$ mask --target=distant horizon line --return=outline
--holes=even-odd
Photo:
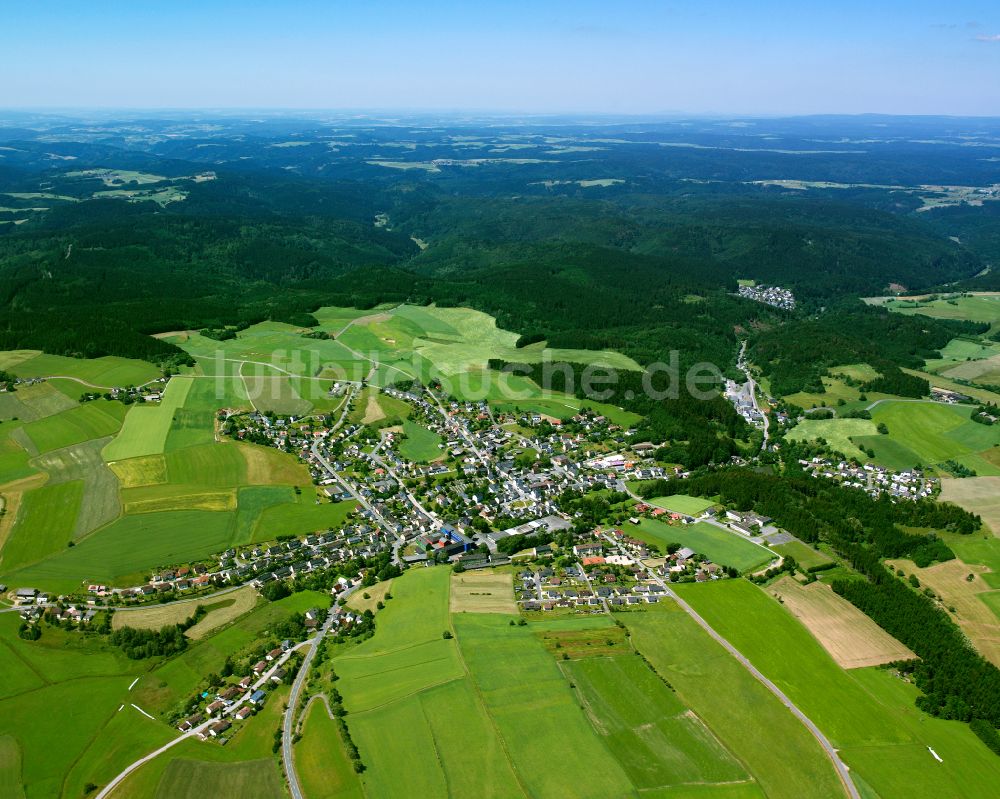
[[[591,118],[648,121],[676,119],[746,119],[759,120],[832,118],[949,119],[1000,120],[1000,112],[988,114],[918,113],[898,113],[873,111],[851,112],[834,111],[805,113],[791,112],[769,112],[747,113],[711,111],[668,111],[624,112],[587,110],[557,111],[495,109],[466,107],[451,108],[329,107],[235,106],[129,106],[100,105],[78,106],[47,105],[43,106],[0,106],[0,115],[9,114],[66,115],[76,113],[95,113],[162,114],[185,113],[239,115],[246,114],[266,114],[276,116],[330,114],[383,117],[387,116],[472,116],[498,118]]]

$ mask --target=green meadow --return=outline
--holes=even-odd
[[[648,504],[661,507],[673,512],[696,517],[717,503],[701,497],[693,497],[686,495],[672,495],[665,497],[659,497],[647,500]]]
[[[0,699],[0,796],[16,796],[6,791],[6,782],[13,774],[27,799],[83,796],[85,783],[103,784],[128,764],[171,739],[176,734],[166,726],[145,718],[131,707],[128,686],[149,665],[127,660],[120,652],[71,632],[46,627],[40,640],[26,643],[15,635],[19,620],[15,614],[0,615],[0,671],[4,676]]]
[[[21,503],[0,557],[0,568],[6,582],[27,582],[49,590],[70,591],[91,580],[133,583],[155,568],[202,559],[232,545],[269,540],[283,534],[302,534],[342,525],[355,503],[331,503],[316,493],[305,467],[293,456],[267,448],[215,439],[215,411],[232,397],[222,391],[229,383],[202,378],[174,377],[166,385],[162,403],[126,406],[103,400],[77,404],[51,387],[52,380],[18,391],[18,401],[33,404],[32,393],[39,396],[40,408],[31,421],[0,421],[0,485],[9,484]],[[78,363],[76,373],[98,380],[105,374],[117,375],[123,364],[99,361]],[[13,482],[38,474],[38,483]],[[21,363],[35,360],[30,352]]]
[[[894,299],[884,304],[891,311],[906,314],[916,314],[945,319],[964,319],[972,321],[996,323],[1000,320],[1000,294],[979,294],[944,298],[928,301],[918,300]]]
[[[117,518],[121,512],[121,503],[119,497],[119,482],[115,474],[107,465],[101,456],[101,450],[108,442],[109,438],[101,438],[46,453],[30,461],[33,467],[49,476],[47,486],[74,481],[82,481],[83,489],[72,537],[76,541]]]
[[[314,313],[320,325],[313,330],[268,321],[238,332],[236,338],[221,342],[185,331],[167,339],[195,357],[200,375],[217,375],[238,385],[240,404],[252,403],[256,408],[296,415],[328,410],[338,403],[326,395],[331,383],[336,380],[361,381],[371,372],[371,382],[378,387],[420,376],[425,382],[433,376],[443,379],[448,390],[460,399],[507,399],[487,365],[492,358],[535,363],[545,360],[576,362],[623,370],[639,370],[637,362],[613,351],[549,349],[542,343],[517,349],[518,333],[498,328],[494,317],[468,308],[444,308],[403,305],[365,311],[332,307],[320,308]],[[546,395],[530,381],[511,377],[526,398],[542,402],[543,412],[562,417],[578,412],[580,401],[567,395]],[[304,334],[321,331],[331,335],[332,339],[311,338]],[[621,417],[627,424],[636,420],[630,415]],[[616,417],[622,410],[607,406]]]
[[[159,405],[136,404],[130,407],[120,433],[104,450],[105,460],[112,461],[162,453],[164,452],[167,436],[170,431],[175,410],[183,406],[188,393],[192,386],[193,378],[171,378],[163,394],[163,398]]]
[[[786,436],[791,441],[824,439],[832,449],[849,457],[855,457],[866,461],[864,454],[859,451],[858,444],[851,439],[860,436],[869,437],[878,435],[876,422],[863,419],[823,419],[813,420],[807,419],[797,424]]]
[[[890,432],[887,437],[904,451],[893,459],[896,464],[905,463],[904,468],[920,463],[926,465],[939,464],[947,460],[954,460],[974,470],[981,475],[1000,475],[1000,467],[982,456],[1000,444],[1000,431],[994,426],[981,425],[970,420],[971,408],[967,406],[945,405],[938,403],[884,402],[872,409],[872,422],[885,424]]]
[[[11,536],[3,548],[1,562],[4,571],[11,571],[40,560],[64,549],[73,537],[77,516],[80,508],[84,485],[82,480],[69,482],[33,489],[24,496]]]
[[[509,615],[462,614],[449,618],[448,605],[450,570],[443,568],[412,570],[392,584],[393,598],[379,614],[377,635],[334,661],[351,733],[368,768],[362,777],[367,796],[468,795],[500,797],[557,796],[571,781],[578,796],[625,796],[634,793],[625,774],[596,737],[552,657],[528,628],[511,626]],[[581,768],[593,769],[594,779],[580,782],[577,774]],[[454,638],[444,639],[442,634],[454,626]]]
[[[639,790],[643,792],[688,784],[745,783],[746,795],[762,796],[745,769],[703,723],[691,713],[672,690],[640,659],[629,653],[611,657],[588,657],[562,662],[561,667],[576,688],[587,712],[609,748]]]
[[[808,440],[825,439],[834,450],[863,461],[871,460],[892,469],[903,470],[919,464],[929,468],[953,459],[982,475],[1000,475],[999,455],[1000,429],[970,421],[972,407],[931,402],[899,400],[884,400],[871,409],[871,420],[849,419],[808,420],[801,422],[787,434],[790,440]],[[874,450],[874,458],[867,458],[860,446]],[[884,423],[889,434],[879,434],[875,427]]]
[[[832,558],[803,542],[796,540],[771,547],[774,552],[785,557],[792,557],[804,569],[825,565],[833,562]]]
[[[746,767],[768,799],[800,799],[805,796],[835,797],[844,795],[836,772],[817,742],[800,723],[777,699],[674,603],[663,602],[640,612],[619,615],[631,633],[632,643],[675,690],[678,698],[700,718],[721,742]]]
[[[125,413],[125,407],[116,401],[96,400],[26,424],[23,429],[33,446],[34,454],[43,453],[115,434],[121,429]]]
[[[913,703],[917,690],[885,669],[866,668],[847,671],[839,667],[808,631],[765,591],[743,580],[677,586],[677,591],[715,628],[772,680],[811,718],[838,748],[844,761],[880,796],[938,797],[952,794],[955,785],[963,785],[964,796],[987,798],[1000,779],[1000,762],[964,724],[937,719],[920,712]],[[931,746],[945,762],[938,763],[927,750]]]
[[[738,533],[726,531],[706,522],[697,522],[687,525],[672,525],[653,519],[641,518],[638,526],[627,525],[626,533],[664,550],[667,544],[676,543],[692,549],[720,565],[732,566],[741,572],[765,565],[775,557],[769,549],[754,543]]]
[[[400,442],[398,448],[399,454],[404,458],[413,462],[424,463],[434,460],[442,456],[443,452],[438,446],[443,442],[440,436],[422,425],[407,419],[403,426],[403,433],[404,437]]]
[[[235,526],[235,513],[191,510],[180,510],[124,516],[79,542],[75,547],[61,550],[42,561],[26,568],[10,571],[9,580],[27,584],[37,584],[57,590],[79,590],[82,583],[94,582],[127,583],[131,580],[139,581],[151,569],[208,557],[232,545]]]
[[[321,701],[314,701],[304,715],[301,739],[295,746],[294,756],[298,775],[305,795],[310,799],[362,799],[364,795],[360,781],[344,751],[341,735],[334,720],[328,714],[326,705]]]
[[[92,387],[104,389],[143,384],[160,377],[160,370],[148,362],[110,356],[93,359],[81,359],[38,353],[31,357],[20,361],[7,368],[17,376],[26,378],[45,377],[64,377],[80,381],[77,385],[77,396]]]

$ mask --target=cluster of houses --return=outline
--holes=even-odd
[[[818,456],[808,460],[800,458],[799,462],[806,472],[814,476],[832,480],[845,486],[863,489],[871,496],[877,498],[883,495],[887,495],[894,499],[906,499],[912,500],[933,497],[941,485],[938,479],[926,476],[921,470],[914,469],[897,472],[882,466],[867,463],[860,464],[844,461],[832,461]]]
[[[741,285],[738,290],[738,296],[785,310],[794,310],[796,303],[793,293],[789,290],[778,286],[754,285],[755,286]]]
[[[286,671],[282,668],[293,648],[292,641],[286,640],[279,646],[267,652],[252,668],[251,673],[217,688],[214,693],[204,692],[201,697],[205,707],[181,721],[177,726],[180,732],[188,732],[199,727],[204,728],[198,733],[201,738],[221,738],[232,726],[232,719],[244,721],[266,702],[268,684],[280,685],[286,676]],[[213,719],[217,720],[207,726],[203,726]]]
[[[556,568],[549,566],[519,571],[515,584],[515,597],[519,606],[526,611],[551,611],[559,609],[569,609],[597,611],[655,603],[665,595],[666,590],[658,578],[703,582],[725,576],[724,568],[709,561],[689,548],[681,548],[654,565],[646,563],[651,554],[645,544],[616,529],[605,532],[606,539],[578,543],[573,548],[577,563]]]
[[[57,601],[53,602],[49,594],[27,587],[15,589],[11,596],[22,620],[30,624],[37,623],[47,614],[51,620],[61,623],[84,626],[90,624],[98,612],[97,608],[87,603],[76,603],[64,604],[64,597],[57,597]],[[7,594],[7,585],[0,585],[0,596]]]

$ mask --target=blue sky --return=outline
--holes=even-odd
[[[746,0],[742,2],[667,0],[533,0],[422,0],[239,0],[23,0],[4,4],[0,38],[0,107],[189,107],[459,109],[547,112],[778,114],[883,112],[891,113],[1000,115],[1000,2],[900,0]]]

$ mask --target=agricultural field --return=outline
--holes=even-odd
[[[658,520],[642,518],[637,526],[628,525],[627,533],[663,549],[670,543],[677,543],[690,548],[721,565],[734,567],[741,572],[764,566],[776,557],[771,551],[734,532],[729,532],[707,522],[697,522],[687,525],[671,525]]]
[[[951,458],[982,475],[1000,475],[1000,467],[986,459],[985,455],[1000,444],[1000,430],[970,421],[971,408],[930,402],[883,402],[872,409],[872,422],[885,424],[889,431],[888,438],[912,455],[907,466],[912,466],[915,461],[924,464],[938,464]]]
[[[634,790],[628,774],[599,738],[580,707],[573,690],[560,672],[557,662],[545,649],[529,627],[511,627],[501,614],[459,614],[453,618],[464,661],[497,731],[529,795],[562,796],[568,783],[574,785],[574,795],[580,797],[627,796]],[[537,741],[548,741],[548,746],[539,746]]]
[[[443,450],[438,447],[443,443],[440,436],[422,425],[407,419],[403,425],[403,437],[397,448],[400,455],[408,460],[419,463],[426,463],[443,457]]]
[[[208,612],[200,621],[185,632],[188,637],[196,640],[205,637],[214,630],[252,611],[257,603],[258,595],[252,587],[246,586],[216,598],[199,598],[162,605],[151,605],[147,607],[118,609],[112,620],[112,628],[117,629],[124,627],[156,630],[168,625],[180,624],[191,618],[200,605]]]
[[[26,580],[48,590],[70,591],[91,578],[106,582],[141,579],[148,570],[204,557],[233,544],[270,539],[279,534],[311,532],[340,525],[355,506],[351,503],[333,504],[317,496],[307,469],[295,457],[270,448],[215,439],[214,425],[219,399],[212,381],[187,377],[170,379],[161,405],[134,405],[127,409],[119,403],[99,400],[77,405],[52,388],[52,381],[25,387],[18,401],[38,393],[41,410],[34,420],[0,422],[0,493],[6,512],[0,519],[0,543],[6,548],[0,563],[6,581]],[[87,374],[101,372],[90,362],[80,362],[77,372]],[[50,494],[61,501],[41,503]],[[50,518],[38,515],[43,503]],[[293,489],[304,485],[302,495]]]
[[[528,399],[506,400],[502,399],[495,401],[490,397],[490,402],[497,411],[507,413],[536,413],[558,419],[574,416],[582,410],[588,409],[605,416],[613,423],[626,427],[634,425],[641,419],[639,415],[610,404],[581,399],[553,392],[542,392],[538,389],[538,396]]]
[[[128,411],[120,432],[104,451],[104,458],[109,462],[163,453],[175,412],[178,408],[182,407],[194,381],[189,378],[175,378],[169,381],[159,405],[133,405]]]
[[[259,597],[255,589],[249,586],[244,586],[221,598],[210,600],[204,604],[207,614],[199,621],[185,632],[186,636],[193,640],[199,640],[205,638],[218,629],[253,611],[259,602]]]
[[[110,470],[114,473],[123,489],[133,488],[166,483],[168,479],[166,461],[163,455],[157,455],[141,456],[113,462],[109,464]]]
[[[10,420],[15,419],[26,422],[30,422],[68,410],[76,406],[75,400],[63,393],[54,386],[52,380],[32,385],[23,384],[17,387],[17,392],[0,392],[0,420]]]
[[[1000,400],[1000,394],[986,389],[962,382],[951,380],[941,375],[934,375],[924,371],[902,368],[902,372],[929,380],[932,386],[950,390],[967,395],[980,402],[997,404]]]
[[[959,319],[996,324],[1000,319],[1000,294],[992,293],[977,293],[973,294],[935,299],[905,298],[893,299],[883,304],[891,311],[911,315],[916,314],[945,319]]]
[[[270,540],[281,534],[300,535],[320,530],[334,529],[342,525],[357,506],[354,501],[331,502],[310,484],[302,488],[302,493],[294,496],[293,501],[273,505],[262,510],[252,532],[252,542]]]
[[[23,431],[30,441],[30,452],[34,455],[60,449],[87,441],[116,434],[121,429],[125,413],[125,407],[115,401],[95,400],[48,417],[24,424]]]
[[[382,393],[376,388],[369,387],[362,390],[355,399],[354,404],[348,416],[348,420],[354,424],[363,424],[376,429],[393,426],[404,423],[412,412],[411,406],[407,403]]]
[[[708,499],[683,495],[672,495],[665,497],[659,497],[646,500],[647,504],[655,505],[676,513],[691,516],[697,516],[717,504]]]
[[[64,550],[72,539],[82,499],[84,485],[82,479],[58,484],[36,488],[26,493],[21,502],[15,523],[2,551],[2,565],[5,572],[12,571]]]
[[[849,419],[808,420],[801,422],[786,435],[791,440],[810,440],[825,439],[834,450],[863,461],[871,460],[894,470],[905,470],[920,464],[926,467],[933,467],[951,459],[983,475],[999,475],[1000,469],[997,460],[1000,430],[970,421],[971,407],[919,401],[885,400],[874,404],[871,409],[871,420]],[[889,433],[881,436],[876,429],[878,424],[885,424]],[[867,458],[861,446],[874,450],[875,458]]]
[[[326,704],[321,700],[313,701],[305,713],[300,742],[295,745],[294,756],[297,771],[305,796],[309,799],[362,799],[365,795],[361,787],[361,783],[344,751],[340,733],[334,720],[330,717]]]
[[[570,784],[574,796],[631,796],[642,786],[694,787],[697,783],[737,782],[740,790],[727,785],[719,795],[762,797],[737,760],[640,660],[631,655],[625,634],[607,616],[553,620],[519,626],[509,613],[449,612],[449,592],[454,610],[456,581],[471,577],[441,568],[413,570],[392,582],[393,598],[381,612],[375,637],[335,658],[339,692],[343,693],[351,734],[367,767],[361,779],[367,796],[416,795],[563,796]],[[558,639],[583,660],[558,661],[546,639]],[[632,753],[624,735],[644,740],[642,752],[651,753],[651,763]],[[509,591],[509,574],[472,576],[490,589],[500,576]],[[610,686],[612,672],[634,677],[636,685]],[[619,724],[623,730],[606,739],[602,720]],[[572,673],[561,674],[560,665],[586,675],[586,686]],[[637,695],[652,697],[641,710],[632,706]],[[697,770],[682,776],[690,764]],[[453,640],[442,636],[453,629]],[[406,728],[407,736],[392,733]]]
[[[71,632],[46,628],[40,641],[26,642],[16,637],[17,616],[9,614],[0,617],[0,671],[4,676],[0,704],[0,787],[13,763],[21,761],[16,777],[26,799],[46,799],[53,796],[81,796],[86,782],[102,784],[130,762],[170,740],[175,735],[167,726],[148,720],[128,705],[128,685],[146,666],[126,659],[120,652]]]
[[[153,799],[176,799],[180,797],[215,796],[237,796],[249,799],[269,799],[288,795],[271,758],[233,763],[220,763],[177,758],[170,761],[158,785]]]
[[[429,377],[432,371],[446,380],[467,373],[482,374],[491,358],[535,362],[544,360],[569,361],[631,371],[640,368],[636,361],[611,351],[548,349],[543,343],[519,349],[515,347],[519,334],[497,328],[495,318],[469,308],[443,308],[402,305],[369,311],[328,307],[317,310],[314,314],[320,323],[316,330],[331,334],[333,339],[305,338],[309,330],[274,322],[260,323],[238,333],[236,338],[219,342],[188,331],[166,337],[195,357],[203,374],[241,374],[254,405],[279,411],[305,413],[322,395],[300,381],[315,378],[359,381],[377,364],[373,382],[383,386],[400,378]],[[454,386],[458,395],[465,381],[459,379]]]
[[[850,603],[833,592],[829,585],[819,582],[803,585],[792,577],[785,576],[768,587],[768,592],[779,598],[784,605],[811,633],[837,663],[845,669],[873,666],[915,658],[914,653],[896,640]]]
[[[483,569],[453,575],[450,584],[450,608],[452,613],[503,613],[512,615],[518,613],[513,598],[512,572]]]
[[[877,795],[921,798],[948,795],[956,784],[964,785],[968,797],[988,797],[1000,776],[1000,762],[964,724],[934,718],[920,712],[913,704],[915,688],[890,672],[879,668],[842,669],[787,609],[758,587],[744,581],[678,585],[675,589],[715,628],[772,680],[814,721],[839,750],[843,759]],[[944,760],[939,764],[926,749],[930,745]]]
[[[378,602],[385,600],[386,596],[391,592],[392,579],[378,582],[371,586],[364,588],[361,592],[356,591],[349,596],[346,602],[346,607],[359,611],[370,610],[374,613],[377,609]]]
[[[21,757],[20,748],[16,739],[8,735],[0,737],[0,794],[11,799],[24,799],[24,794],[21,775]]]
[[[14,433],[20,433],[22,425],[16,422],[0,422],[0,484],[26,478],[36,473],[29,463],[31,457],[23,446],[10,436]]]
[[[110,440],[103,437],[65,448],[51,451],[32,460],[30,465],[49,476],[47,486],[80,480],[83,484],[81,501],[73,531],[72,539],[77,540],[117,518],[122,510],[119,498],[119,484],[114,473],[108,468],[101,456],[102,449]]]
[[[945,608],[955,608],[950,615],[984,657],[1000,667],[1000,617],[997,613],[997,602],[1000,592],[987,581],[990,571],[983,565],[966,563],[957,558],[943,563],[938,563],[926,568],[919,568],[910,560],[895,560],[891,562],[892,568],[902,568],[905,573],[916,575],[922,587],[930,587],[940,598]]]
[[[81,359],[37,353],[32,357],[20,359],[21,353],[4,353],[8,359],[14,354],[16,362],[5,368],[21,378],[68,378],[78,384],[77,396],[89,388],[108,389],[132,385],[137,386],[147,383],[160,377],[160,370],[152,364],[142,361],[111,356],[92,359]]]
[[[235,513],[203,511],[171,511],[166,512],[125,516],[83,540],[71,549],[63,549],[42,562],[7,574],[12,582],[41,585],[56,590],[79,590],[81,585],[89,582],[124,583],[141,580],[149,569],[210,556],[234,543]]]
[[[618,618],[628,627],[633,645],[650,661],[653,667],[675,690],[677,698],[689,708],[749,772],[768,799],[800,799],[805,796],[837,797],[845,795],[832,765],[816,741],[801,724],[778,700],[674,603],[662,602],[642,612],[621,614]]]
[[[377,635],[334,661],[339,680],[337,684],[349,713],[349,728],[368,770],[362,776],[366,794],[383,797],[442,795],[451,786],[459,795],[518,796],[517,782],[485,711],[463,672],[457,641],[442,639],[442,632],[449,629],[448,596],[450,569],[437,568],[412,571],[393,582],[393,598],[380,613]],[[427,751],[435,751],[438,757],[426,758]],[[395,733],[400,729],[408,730],[404,737]]]
[[[859,447],[852,439],[856,437],[874,437],[878,435],[876,423],[870,420],[860,419],[821,419],[815,420],[805,419],[787,433],[786,437],[792,441],[824,439],[833,450],[848,456],[866,460],[864,453],[859,452]]]
[[[740,785],[744,796],[763,796],[743,766],[705,725],[649,667],[644,661],[628,652],[611,657],[587,657],[560,663],[561,667],[575,687],[582,703],[595,728],[605,740],[608,748],[622,765],[632,782],[639,791],[665,791],[676,786]]]
[[[952,502],[972,513],[980,515],[985,523],[996,535],[1000,536],[1000,476],[984,476],[982,477],[955,479],[944,479],[941,483],[941,501]]]
[[[567,665],[565,661],[572,661],[582,658],[618,657],[624,653],[632,653],[624,629],[610,623],[610,617],[603,615],[594,616],[557,617],[532,624],[531,628],[540,639],[549,653],[563,662],[563,666]]]

